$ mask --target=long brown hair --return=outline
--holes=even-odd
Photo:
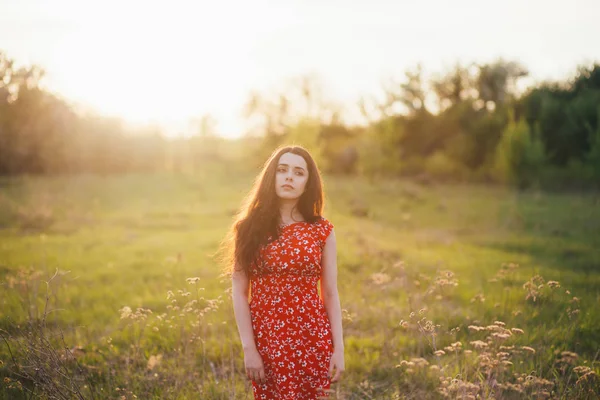
[[[256,260],[261,246],[267,244],[268,237],[278,238],[278,228],[281,221],[279,199],[276,193],[275,184],[276,171],[279,159],[284,154],[289,152],[303,157],[306,162],[308,170],[308,179],[303,193],[298,200],[296,207],[306,221],[313,223],[321,217],[324,205],[323,188],[320,173],[314,160],[308,151],[300,146],[286,146],[277,148],[265,163],[261,172],[257,177],[251,190],[246,197],[223,244],[227,253],[225,257],[226,267],[226,274],[230,275],[237,269],[245,272],[250,278],[252,265]]]

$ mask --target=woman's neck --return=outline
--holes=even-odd
[[[300,221],[304,219],[300,212],[298,210],[296,206],[297,204],[297,200],[281,200],[279,205],[280,217],[282,224],[287,224]]]

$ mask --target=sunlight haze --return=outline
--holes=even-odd
[[[427,74],[442,72],[456,62],[490,61],[499,57],[520,62],[530,70],[532,81],[563,78],[573,73],[578,64],[600,60],[600,47],[595,42],[600,35],[600,3],[593,0],[577,0],[569,3],[554,1],[523,1],[486,2],[466,0],[450,2],[433,0],[417,2],[393,1],[222,1],[218,2],[166,1],[144,2],[140,1],[0,0],[0,48],[20,64],[36,63],[47,71],[45,85],[70,101],[109,115],[119,116],[132,123],[158,123],[172,135],[185,134],[191,119],[209,113],[218,121],[217,132],[232,137],[242,135],[245,128],[241,111],[251,89],[266,92],[277,89],[285,80],[307,73],[316,73],[323,80],[326,97],[344,105],[348,121],[356,117],[355,105],[360,96],[377,93],[382,79],[389,77],[402,78],[404,70],[421,62]]]

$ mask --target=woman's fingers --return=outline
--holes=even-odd
[[[332,379],[331,381],[332,383],[335,382],[339,381],[339,380],[341,377],[343,370],[343,369],[337,367],[337,364],[335,367],[335,374]]]
[[[246,374],[249,380],[254,380],[254,369],[248,368],[246,370]]]
[[[266,381],[266,375],[264,369],[265,368],[249,368],[245,371],[249,379],[258,383],[265,383]]]
[[[335,374],[332,380],[332,382],[336,382],[340,379],[341,375],[341,371],[338,369]]]
[[[264,369],[265,368],[261,368],[259,372],[259,382],[261,383],[265,383],[266,381],[266,375]]]

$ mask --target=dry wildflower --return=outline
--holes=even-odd
[[[426,359],[419,357],[415,358],[412,358],[411,361],[415,367],[419,368],[420,367],[425,367],[429,365],[429,363]]]
[[[167,300],[168,300],[174,297],[174,293],[173,292],[169,290],[167,293]]]
[[[356,314],[351,313],[347,310],[346,309],[342,309],[342,320],[345,321],[352,322],[356,316]]]
[[[504,322],[500,321],[494,321],[493,325],[502,326],[503,328],[506,324]]]
[[[575,360],[578,358],[578,354],[573,352],[567,351],[563,351],[562,353],[561,351],[561,356],[571,358]]]
[[[522,329],[516,328],[511,328],[511,331],[514,333],[520,334],[524,334],[524,331]]]
[[[510,331],[498,325],[488,325],[488,326],[484,328],[488,331],[493,332],[501,333],[510,334]]]
[[[477,302],[481,303],[485,302],[485,297],[483,293],[479,293],[472,298],[470,300],[471,303]]]
[[[359,385],[361,388],[366,389],[372,389],[372,385],[371,384],[368,380],[363,380],[365,381],[360,382]]]
[[[430,365],[429,368],[429,370],[438,373],[436,372],[440,372],[440,367],[437,365]]]
[[[132,314],[132,310],[130,307],[126,306],[125,306],[119,310],[120,314],[121,314],[120,318],[123,319],[129,318]]]
[[[423,315],[427,310],[427,308],[423,308],[418,311],[419,315]]]
[[[537,351],[533,348],[528,346],[521,346],[520,348],[524,350],[533,354],[537,353],[535,352]]]
[[[523,288],[527,291],[526,300],[531,300],[535,303],[540,296],[541,296],[541,292],[540,292],[544,285],[544,280],[540,275],[536,275],[528,281],[523,284]]]
[[[510,263],[506,264],[502,264],[501,268],[492,279],[488,280],[491,282],[497,282],[501,280],[503,280],[509,276],[518,268],[519,268],[519,265],[514,263]]]
[[[572,303],[579,303],[580,299],[579,298],[574,296],[569,302]]]
[[[557,363],[561,363],[573,365],[576,364],[577,361],[579,357],[577,353],[572,352],[568,351],[564,351],[562,352],[561,353],[561,358],[556,361]]]
[[[503,360],[502,363],[506,366],[511,366],[514,364],[511,361],[507,360]]]
[[[186,280],[188,284],[197,284],[195,283],[199,282],[200,278],[198,277],[189,277],[191,278],[187,278]]]
[[[446,354],[443,350],[438,350],[434,352],[434,356],[435,355],[439,357],[442,356]]]
[[[505,340],[509,338],[510,338],[511,335],[505,333],[501,333],[495,332],[491,334],[491,337],[496,340]]]
[[[532,375],[528,375],[525,379],[524,386],[526,388],[533,388],[537,390],[531,394],[543,398],[548,398],[542,393],[547,393],[549,394],[548,390],[550,390],[554,387],[554,383],[543,378],[539,378]]]
[[[158,355],[153,355],[148,359],[147,366],[148,369],[151,370],[153,369],[160,364],[163,356],[160,354]]]
[[[436,285],[440,287],[448,286],[452,286],[454,287],[458,285],[458,280],[454,277],[454,273],[451,271],[443,271],[439,273],[439,277],[437,277],[434,281],[435,285]]]
[[[468,329],[471,331],[478,332],[484,330],[485,330],[485,328],[480,326],[470,325],[469,324]]]
[[[391,276],[385,273],[375,273],[371,275],[371,280],[377,285],[379,285],[387,283],[391,281]]]
[[[482,349],[488,347],[488,345],[487,343],[480,340],[475,340],[477,341],[471,341],[470,344],[474,347],[478,349]]]
[[[435,334],[435,329],[441,325],[436,325],[430,320],[426,320],[424,324],[425,325],[421,325],[424,319],[421,319],[423,320],[417,322],[418,325],[421,330],[421,331],[430,333]]]
[[[573,316],[580,314],[580,310],[578,309],[571,309],[571,307],[568,307],[567,309],[567,313],[570,320]]]
[[[410,318],[414,318],[415,317],[415,313],[413,312],[411,312],[409,316]]]
[[[447,352],[456,352],[462,350],[462,343],[460,342],[455,342],[448,346],[444,347],[444,350]]]
[[[585,374],[578,378],[577,382],[576,380],[576,385],[580,385],[584,383],[584,382],[593,381],[597,381],[598,377],[595,371],[589,370]]]
[[[400,320],[402,321],[398,324],[403,328],[408,328],[409,324],[407,321],[403,320]]]
[[[560,288],[560,283],[557,281],[549,281],[545,284],[548,284],[546,285],[552,289]]]
[[[573,371],[581,375],[581,374],[585,374],[591,371],[591,368],[586,366],[578,366],[574,368]]]

